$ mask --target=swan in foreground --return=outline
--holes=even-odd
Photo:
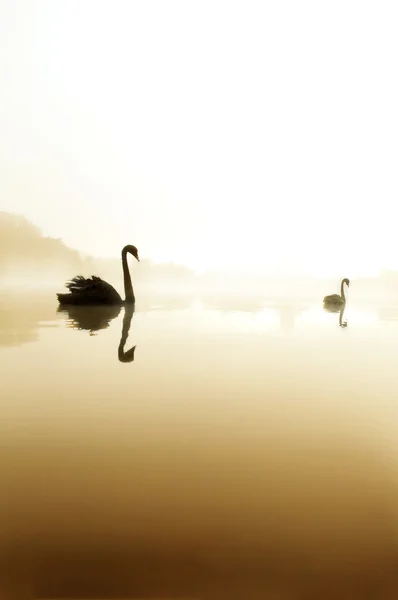
[[[134,304],[135,298],[128,265],[127,260],[127,253],[132,254],[139,262],[138,251],[134,245],[128,245],[123,248],[121,253],[124,282],[125,298],[124,301],[114,287],[99,277],[93,275],[91,278],[85,278],[80,274],[65,284],[70,293],[57,293],[58,302],[62,305],[70,304],[77,305],[123,305]]]
[[[346,298],[344,292],[344,284],[346,284],[348,288],[350,284],[350,283],[349,279],[345,278],[344,278],[341,283],[341,295],[336,294],[330,295],[324,297],[323,302],[326,305],[340,305],[345,304],[346,300]]]

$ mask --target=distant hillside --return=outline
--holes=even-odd
[[[25,274],[29,276],[46,273],[50,275],[61,272],[75,272],[94,268],[94,262],[92,258],[83,256],[77,251],[67,247],[62,240],[44,236],[38,227],[29,222],[25,217],[0,211],[0,277],[12,276]]]
[[[23,216],[0,211],[0,284],[26,284],[43,286],[50,283],[60,287],[68,279],[79,273],[86,276],[97,274],[112,283],[122,292],[123,286],[120,254],[113,259],[99,259],[85,255],[69,247],[60,239],[44,236],[39,228],[30,222]],[[321,296],[325,292],[339,291],[339,279],[333,278],[327,279],[295,274],[264,275],[215,269],[198,276],[188,267],[171,263],[158,264],[146,259],[137,264],[134,259],[130,258],[133,269],[133,282],[165,290],[170,287],[171,292],[185,290],[187,286],[194,283],[196,288],[209,290],[213,293],[233,291],[243,296],[259,293],[269,296],[275,295],[306,296],[311,297],[315,295]],[[350,294],[366,302],[371,294],[375,295],[392,294],[398,297],[398,272],[383,270],[378,277],[360,278],[353,280]]]
[[[19,280],[27,279],[32,280],[38,279],[42,282],[46,280],[65,280],[77,274],[88,276],[92,274],[97,274],[118,286],[122,284],[121,261],[120,257],[111,260],[97,259],[90,256],[86,256],[74,249],[68,248],[61,239],[44,236],[39,228],[20,215],[0,211],[0,281]],[[194,279],[195,275],[189,268],[171,263],[165,264],[155,264],[148,260],[142,260],[134,270],[134,280],[144,282],[155,282],[161,284],[169,282],[185,282]]]

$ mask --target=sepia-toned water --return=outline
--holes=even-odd
[[[59,313],[54,294],[4,294],[0,301],[0,598],[18,598],[253,599],[397,599],[398,595],[398,304],[348,304],[344,314],[326,312],[319,300],[200,294],[172,295],[147,294],[138,299],[134,314],[119,308],[74,309]]]

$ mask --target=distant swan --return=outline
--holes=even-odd
[[[69,293],[57,293],[58,302],[62,305],[70,304],[77,305],[111,305],[134,304],[135,298],[128,265],[127,260],[127,253],[131,253],[139,262],[138,251],[134,245],[127,245],[121,251],[124,282],[125,298],[124,302],[121,297],[114,287],[99,277],[93,275],[91,278],[84,278],[81,274],[66,283]]]
[[[344,292],[344,284],[346,284],[348,288],[350,284],[350,283],[349,279],[345,278],[344,278],[341,283],[341,295],[335,294],[327,296],[324,297],[323,302],[326,305],[338,305],[345,304],[346,300]]]

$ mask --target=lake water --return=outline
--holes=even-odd
[[[134,315],[111,309],[83,309],[58,313],[54,295],[4,293],[0,302],[0,450],[0,598],[47,598],[256,599],[398,598],[398,303],[348,305],[339,325],[340,315],[324,311],[321,302],[286,298],[148,294],[138,299]]]

